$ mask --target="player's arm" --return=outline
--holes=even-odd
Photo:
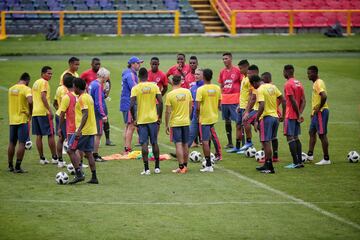
[[[31,95],[27,97],[27,100],[29,108],[29,117],[33,116],[32,115],[33,105],[33,100]]]
[[[76,133],[76,137],[79,138],[81,134],[82,130],[85,125],[88,118],[88,109],[82,109],[82,117],[80,125]]]
[[[156,98],[158,102],[158,106],[157,111],[159,112],[157,112],[159,120],[158,121],[159,124],[161,124],[162,115],[163,109],[163,102],[161,94],[156,94]]]
[[[167,84],[166,86],[163,86],[163,88],[161,92],[161,94],[163,97],[166,93],[168,89],[168,88]]]
[[[265,102],[263,101],[259,101],[259,106],[256,118],[256,121],[259,122],[259,119],[263,112],[264,112]]]
[[[136,120],[137,122],[136,117],[135,109],[136,101],[136,96],[134,96],[130,98],[130,112],[133,120],[136,126]]]
[[[189,101],[189,117],[191,118],[191,114],[193,110],[193,106],[192,101]],[[196,102],[195,103],[196,105]],[[190,119],[190,120],[191,120],[192,119]]]
[[[104,91],[105,97],[106,98],[109,96],[111,88],[111,82],[109,78],[105,83],[105,87]]]
[[[317,106],[315,106],[314,110],[314,114],[318,112],[323,107],[326,102],[327,98],[326,92],[324,91],[320,92],[319,94],[321,98],[320,104]]]
[[[59,126],[62,126],[65,122],[65,112],[63,111],[60,112],[59,121]],[[61,127],[59,127],[58,132],[58,136],[61,137],[66,138],[66,136],[62,136],[62,132]]]
[[[44,91],[42,92],[41,93],[41,99],[45,107],[49,112],[51,119],[53,119],[53,114],[50,106],[48,102],[46,97],[47,93],[48,92]]]
[[[243,120],[243,121],[247,121],[248,119],[249,112],[252,110],[256,102],[256,94],[253,94],[250,90],[249,95],[249,100],[246,108],[244,113]]]
[[[95,89],[96,91],[94,95],[95,95],[95,102],[94,100],[96,108],[100,114],[102,118],[105,122],[107,121],[107,117],[105,113],[102,100],[103,100],[102,95],[103,93],[101,88],[100,86],[96,89]]]
[[[278,97],[279,102],[281,102],[282,108],[282,115],[279,119],[280,122],[282,122],[285,116],[286,106],[285,98],[281,95]]]
[[[293,95],[289,95],[290,102],[292,107],[296,114],[298,119],[299,119],[301,114],[300,115],[300,111],[295,99]]]
[[[166,105],[168,106],[166,106],[165,119],[165,123],[166,133],[168,136],[170,131],[169,124],[170,117],[171,111],[171,106]]]
[[[197,101],[195,102],[197,106],[196,111],[196,118],[199,119],[200,111],[200,101]]]

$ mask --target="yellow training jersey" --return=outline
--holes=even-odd
[[[82,130],[81,134],[84,135],[95,135],[97,132],[97,127],[96,123],[94,107],[94,103],[92,98],[89,94],[85,93],[84,93],[79,96],[79,97],[76,104],[75,109],[76,129],[78,129],[81,123],[82,117],[82,110],[87,109],[88,111],[88,117],[86,122]]]
[[[170,123],[170,127],[190,126],[190,104],[192,100],[192,98],[190,90],[183,88],[179,88],[174,90],[173,90],[167,94],[166,98],[166,102],[165,105],[171,107]]]
[[[158,119],[158,117],[156,105],[156,95],[161,93],[158,86],[152,82],[140,82],[140,83],[133,87],[131,91],[131,97],[136,97],[137,103],[137,123],[140,124],[155,123]]]
[[[77,78],[79,77],[79,75],[76,71],[75,73],[69,71],[71,70],[68,69],[66,70],[61,74],[60,79],[59,86],[63,85],[63,76],[67,73],[68,73]]]
[[[24,84],[16,84],[9,89],[8,96],[9,118],[9,125],[17,125],[27,123],[29,119],[29,106],[28,104],[27,97],[32,96],[31,89],[32,88],[30,88]]]
[[[60,107],[63,96],[64,96],[68,93],[68,89],[63,85],[57,88],[56,93],[54,99],[57,101],[58,105],[58,110],[56,111],[56,115],[60,116],[61,110],[60,112]]]
[[[46,92],[46,98],[49,105],[50,105],[50,87],[47,81],[42,78],[36,80],[33,85],[32,87],[33,103],[33,111],[32,116],[45,116],[49,113],[42,100],[41,95],[42,92]]]
[[[259,105],[257,98],[258,98],[258,89],[256,89],[252,87],[251,88],[252,94],[256,96],[256,98],[255,103],[252,109],[256,111],[258,111]]]
[[[277,98],[282,95],[278,88],[275,85],[267,83],[266,84],[262,84],[257,90],[257,101],[260,102],[264,102],[264,110],[262,114],[259,119],[261,119],[266,116],[272,116],[277,118],[278,117],[277,110]]]
[[[248,105],[250,89],[251,89],[251,85],[248,77],[244,77],[242,80],[241,84],[240,93],[240,97],[239,104],[241,109],[246,109],[247,105]]]
[[[212,84],[206,84],[198,88],[196,96],[196,101],[199,102],[200,110],[199,122],[204,125],[215,124],[218,120],[218,114],[219,110],[218,108],[219,100],[221,100],[221,91],[219,86]]]
[[[319,79],[317,79],[313,84],[312,101],[312,109],[313,109],[318,105],[320,105],[321,102],[321,98],[320,93],[323,92],[327,93],[325,84],[323,80]],[[327,101],[326,101],[322,108],[321,107],[320,111],[323,111],[323,109],[327,109],[328,107]],[[312,115],[314,111],[312,110]]]

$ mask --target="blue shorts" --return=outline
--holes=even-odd
[[[202,140],[203,141],[209,141],[211,138],[212,134],[211,132],[213,128],[214,130],[213,124],[209,124],[211,125],[201,125],[200,132],[200,137]]]
[[[278,123],[278,118],[271,116],[265,116],[264,118],[260,120],[260,125],[259,123],[260,129],[260,140],[261,142],[265,142],[273,140],[277,138],[277,133],[279,122]]]
[[[249,112],[248,119],[246,122],[246,124],[254,124],[256,120],[257,114],[257,110],[252,110]]]
[[[298,119],[285,119],[284,122],[284,135],[289,136],[297,136],[301,134],[301,132],[300,123],[296,120]]]
[[[242,120],[245,110],[245,109],[240,108],[240,110],[237,114],[237,123],[238,125],[242,125]]]
[[[238,104],[222,104],[221,106],[222,116],[223,120],[229,121],[231,120],[236,122],[237,120],[237,113],[236,111]]]
[[[94,135],[83,135],[78,139],[75,138],[75,134],[71,134],[68,141],[68,149],[74,150],[79,150],[85,152],[93,152],[94,148]]]
[[[32,119],[32,134],[35,135],[46,136],[50,136],[54,135],[54,130],[53,121],[50,117],[50,115],[46,115],[48,116],[33,116]]]
[[[325,134],[327,134],[327,128],[329,116],[329,110],[324,108],[322,112],[319,111],[317,115],[312,116],[309,132],[311,133],[316,132],[320,135]]]
[[[66,121],[64,121],[63,125],[61,127],[61,133],[64,138],[67,136],[66,131]],[[56,129],[56,133],[58,136],[57,132],[59,128],[60,118],[58,115],[55,115]]]
[[[140,124],[138,125],[139,143],[142,145],[146,143],[147,144],[148,144],[148,140],[150,137],[150,142],[153,146],[153,144],[157,144],[157,139],[159,124],[156,122],[152,123],[144,124]]]
[[[181,143],[188,144],[189,140],[189,126],[181,126],[179,127],[172,127],[171,130],[171,141],[175,143]]]
[[[102,135],[103,131],[103,122],[102,118],[100,118],[96,117],[97,133],[97,135]]]
[[[23,123],[25,124],[12,125],[8,126],[10,127],[10,135],[9,133],[10,139],[10,143],[16,144],[18,140],[21,143],[27,143],[25,142],[29,140],[29,124],[27,123]]]

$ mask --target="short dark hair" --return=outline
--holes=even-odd
[[[248,65],[249,66],[250,65],[247,59],[243,59],[245,60],[240,60],[238,64],[238,66]]]
[[[179,85],[181,82],[181,76],[179,75],[174,75],[172,79],[174,85]]]
[[[69,64],[75,62],[76,61],[80,61],[80,59],[76,57],[71,57],[68,61]]]
[[[225,54],[224,52],[222,56],[228,56],[232,57],[232,53],[228,52],[225,52]]]
[[[100,59],[96,57],[92,58],[91,62],[93,63],[95,61],[100,61]]]
[[[52,70],[53,69],[49,66],[44,66],[43,68],[42,66],[41,73],[43,74],[47,72],[48,70]]]
[[[152,57],[151,60],[152,62],[154,60],[159,61],[159,58],[157,57]]]
[[[260,82],[261,80],[259,76],[258,75],[254,75],[252,76],[251,76],[249,80],[252,85],[257,82]]]
[[[184,57],[185,59],[186,57],[184,53],[178,53],[177,56],[179,56],[179,55]]]
[[[314,65],[310,66],[309,65],[308,70],[314,71],[317,75],[318,73],[318,67]]]
[[[250,65],[248,69],[248,70],[252,70],[259,71],[259,70],[258,66],[253,64],[254,65]]]
[[[197,57],[196,56],[192,56],[191,55],[190,60],[194,60],[198,61]]]
[[[22,75],[20,76],[20,80],[27,81],[27,82],[30,81],[30,75],[26,72],[22,73]]]
[[[261,74],[262,79],[263,78],[271,81],[272,80],[272,76],[270,72],[265,72]]]
[[[285,65],[284,68],[285,71],[289,71],[289,70],[294,72],[294,68],[293,65],[289,64],[287,65]]]
[[[213,71],[212,70],[207,68],[208,69],[204,69],[203,71],[203,74],[204,80],[209,81],[211,81],[213,75]]]
[[[68,88],[72,88],[73,86],[73,81],[75,77],[70,74],[68,74],[68,73],[64,75],[63,80],[63,85]]]
[[[139,69],[139,71],[138,76],[141,81],[146,81],[148,77],[148,72],[146,68],[143,67]]]
[[[86,84],[85,80],[84,80],[80,78],[74,78],[73,81],[73,83],[75,87],[80,89],[81,90],[85,90],[86,86]]]

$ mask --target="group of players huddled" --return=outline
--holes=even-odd
[[[225,121],[225,127],[228,143],[225,147],[228,153],[244,154],[247,149],[253,146],[251,124],[259,136],[266,157],[260,161],[263,165],[256,168],[262,173],[275,173],[272,163],[279,161],[277,133],[279,122],[284,122],[284,134],[287,138],[293,162],[285,168],[304,168],[302,157],[302,145],[298,137],[300,133],[300,125],[304,120],[302,114],[306,104],[303,85],[294,76],[294,66],[284,65],[283,75],[286,80],[283,95],[272,82],[271,73],[265,72],[260,75],[258,67],[250,64],[247,60],[241,60],[236,68],[232,63],[232,53],[224,53],[222,58],[225,66],[220,72],[217,85],[212,83],[213,73],[211,69],[202,69],[198,67],[198,58],[192,55],[187,65],[184,54],[177,54],[177,63],[165,73],[159,70],[160,60],[156,57],[151,58],[149,70],[140,67],[143,61],[134,55],[128,61],[128,68],[122,72],[122,86],[120,108],[125,122],[124,137],[124,154],[132,152],[132,137],[136,128],[141,147],[144,166],[141,175],[150,175],[148,159],[149,147],[150,142],[155,160],[155,174],[160,173],[158,137],[163,113],[163,97],[168,89],[168,84],[172,85],[172,90],[166,94],[165,109],[165,130],[176,147],[176,155],[179,165],[173,172],[182,174],[188,172],[189,147],[201,142],[206,163],[201,172],[214,172],[210,156],[210,144],[215,146],[215,160],[222,160],[221,145],[214,128],[220,110]],[[108,96],[111,88],[109,71],[101,66],[99,58],[92,58],[91,68],[79,76],[77,72],[80,62],[79,58],[73,57],[68,60],[69,68],[61,76],[53,104],[55,109],[56,133],[53,126],[54,115],[50,103],[50,88],[48,82],[52,76],[52,67],[44,66],[41,71],[41,78],[35,81],[32,88],[28,87],[30,80],[29,73],[23,73],[18,83],[9,89],[9,113],[10,139],[8,151],[8,170],[15,173],[24,173],[21,164],[25,150],[25,144],[29,141],[30,119],[32,127],[32,134],[36,136],[36,144],[40,157],[40,164],[49,164],[43,153],[42,137],[47,135],[52,157],[51,162],[61,168],[66,166],[62,156],[63,144],[67,139],[67,152],[76,172],[71,184],[85,180],[82,168],[88,166],[81,162],[84,155],[88,160],[92,174],[89,183],[97,184],[95,161],[103,161],[98,152],[101,137],[104,130],[106,137],[106,145],[115,145],[110,141],[108,114],[105,100]],[[331,164],[328,152],[327,127],[329,115],[325,83],[318,77],[318,69],[315,65],[307,68],[307,76],[313,83],[311,122],[309,131],[310,139],[307,160],[313,160],[313,154],[317,133],[322,143],[324,158],[315,164],[322,165]],[[236,145],[232,141],[232,121],[236,121]],[[19,142],[15,168],[13,164],[16,143]],[[55,145],[55,132],[59,139]]]

